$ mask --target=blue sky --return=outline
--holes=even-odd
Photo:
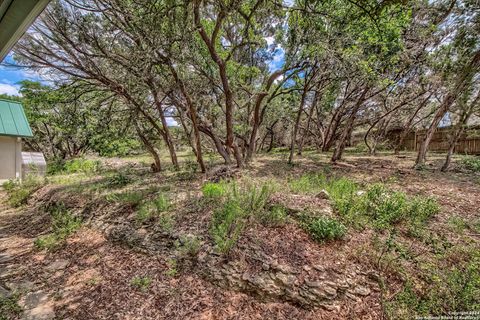
[[[0,94],[19,95],[18,91],[19,87],[18,82],[25,80],[32,80],[36,81],[41,80],[38,74],[24,68],[15,67],[8,65],[14,63],[14,61],[11,55],[8,55],[5,59],[0,66]]]

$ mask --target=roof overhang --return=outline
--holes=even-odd
[[[0,0],[0,62],[3,60],[15,44],[43,10],[49,2],[51,0]]]

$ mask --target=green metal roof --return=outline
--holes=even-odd
[[[13,46],[33,22],[46,6],[50,0],[0,0],[0,63]]]
[[[33,135],[24,111],[22,106],[20,103],[12,101],[0,99],[0,136],[32,137]]]

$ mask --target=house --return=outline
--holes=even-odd
[[[27,138],[32,137],[32,132],[22,106],[20,103],[12,101],[0,99],[0,182],[10,179],[22,179],[22,138]]]

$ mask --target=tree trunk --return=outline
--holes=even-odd
[[[301,100],[294,127],[293,132],[291,139],[290,152],[288,163],[291,164],[293,163],[295,148],[297,134],[300,122],[303,111],[303,109],[305,102],[307,91],[307,86],[305,86],[303,91],[302,93]]]
[[[359,99],[356,104],[352,109],[351,114],[345,127],[340,137],[331,159],[332,162],[334,163],[339,160],[341,160],[342,156],[347,140],[351,134],[358,110],[359,110],[365,100],[365,97],[369,89],[368,85],[363,91]]]
[[[137,133],[148,152],[152,155],[154,162],[152,165],[152,171],[155,172],[159,172],[162,170],[160,158],[157,152],[154,147],[151,143],[141,131],[141,130],[137,123],[136,122],[135,126]]]
[[[303,133],[301,136],[301,141],[300,139],[297,155],[302,155],[303,148],[304,144],[305,136],[308,134],[313,113],[316,107],[317,101],[319,95],[319,91],[315,91],[315,95],[308,117],[305,131]]]
[[[454,103],[458,96],[463,90],[473,75],[478,70],[480,63],[480,48],[474,55],[471,61],[464,68],[462,72],[457,79],[455,87],[448,93],[438,110],[436,111],[431,124],[420,146],[415,164],[415,167],[420,167],[425,164],[428,147],[440,122],[451,106]]]
[[[468,121],[473,111],[480,99],[480,92],[472,103],[465,109],[460,118],[456,126],[455,125],[455,130],[449,142],[449,147],[445,161],[441,169],[443,172],[447,171],[450,165],[452,156],[457,142],[465,130]]]
[[[404,130],[401,132],[399,140],[394,150],[394,154],[399,154],[400,149],[402,146],[406,138],[411,131],[412,124],[419,111],[424,108],[427,104],[429,100],[432,95],[432,94],[433,93],[429,94],[427,98],[422,101],[415,111],[408,119],[404,126]]]

